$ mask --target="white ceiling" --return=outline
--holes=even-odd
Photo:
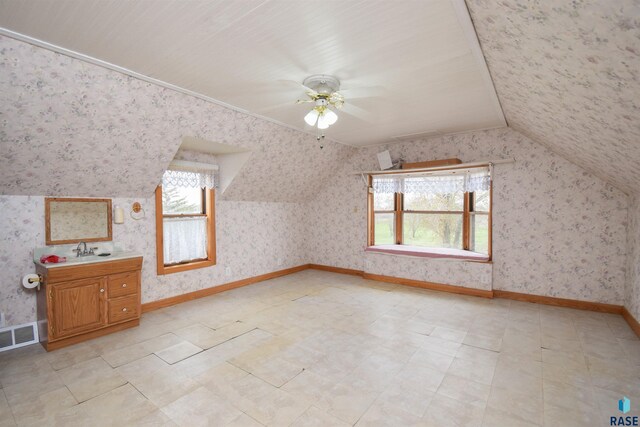
[[[198,93],[299,129],[305,125],[302,119],[310,104],[296,105],[294,101],[305,96],[303,90],[295,85],[309,75],[321,73],[335,75],[342,81],[347,110],[357,115],[340,114],[340,120],[326,132],[329,138],[351,145],[366,145],[386,142],[406,134],[447,133],[505,126],[505,121],[463,0],[348,1],[222,0],[195,1],[160,0],[152,2],[141,0],[70,0],[66,1],[0,0],[0,27],[68,49]]]

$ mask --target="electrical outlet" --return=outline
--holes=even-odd
[[[231,273],[232,274],[230,266],[226,266],[225,269],[225,276],[227,277],[231,277]]]

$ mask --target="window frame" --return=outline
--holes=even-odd
[[[491,182],[489,189],[489,206],[488,211],[475,211],[474,207],[475,197],[473,192],[464,192],[463,211],[416,211],[404,210],[404,194],[400,193],[394,193],[394,211],[376,211],[374,207],[373,178],[378,174],[369,174],[368,178],[367,197],[367,220],[368,224],[367,247],[371,247],[375,246],[375,213],[394,213],[395,225],[395,245],[410,246],[403,243],[404,238],[403,229],[403,217],[405,213],[414,214],[462,214],[462,221],[463,225],[462,236],[462,250],[466,251],[473,252],[470,248],[472,238],[471,233],[471,221],[473,216],[478,215],[488,215],[488,248],[487,261],[474,261],[477,262],[492,262],[492,222],[493,200],[493,183]],[[416,173],[409,169],[405,171],[401,170],[393,173],[411,175],[409,174]],[[444,168],[439,168],[440,171],[459,169],[459,167]]]
[[[163,214],[162,193],[162,185],[158,185],[155,192],[156,222],[156,243],[157,275],[163,275],[196,269],[208,267],[216,265],[216,241],[215,218],[215,189],[202,189],[203,193],[203,209],[202,213],[196,214]],[[163,226],[163,221],[165,217],[169,218],[184,217],[202,217],[207,216],[207,259],[192,260],[187,262],[165,265],[164,261]]]

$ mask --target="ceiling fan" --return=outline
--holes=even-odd
[[[355,105],[350,101],[377,98],[384,94],[383,88],[379,86],[361,86],[352,88],[342,89],[340,80],[333,75],[317,74],[305,78],[302,82],[291,79],[284,79],[276,81],[280,84],[291,87],[295,86],[298,91],[302,88],[308,99],[299,99],[294,103],[290,101],[277,104],[261,110],[262,113],[284,109],[292,104],[302,104],[309,103],[313,105],[310,111],[304,116],[304,120],[307,125],[316,128],[318,141],[324,137],[324,131],[337,122],[339,114],[345,114],[370,123],[375,122],[375,117],[371,112]],[[290,92],[280,90],[280,96],[287,97],[291,96]],[[345,102],[346,95],[350,102]]]
[[[308,112],[304,118],[305,122],[310,126],[317,126],[318,130],[323,130],[334,124],[338,119],[338,115],[330,108],[341,109],[344,105],[344,96],[338,92],[340,86],[340,82],[336,77],[325,75],[312,75],[304,80],[302,84],[309,99],[305,100],[298,100],[297,103],[313,103],[314,107]]]

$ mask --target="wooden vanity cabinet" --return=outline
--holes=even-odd
[[[107,318],[105,311],[105,291],[106,279],[98,277],[64,282],[49,287],[49,301],[52,317],[49,322],[50,337],[66,337],[101,328],[107,325]]]
[[[37,271],[43,278],[42,288],[37,294],[38,324],[41,344],[48,350],[52,350],[117,331],[138,325],[141,311],[141,294],[140,290],[142,257],[80,265],[61,266],[48,269],[38,264]]]

